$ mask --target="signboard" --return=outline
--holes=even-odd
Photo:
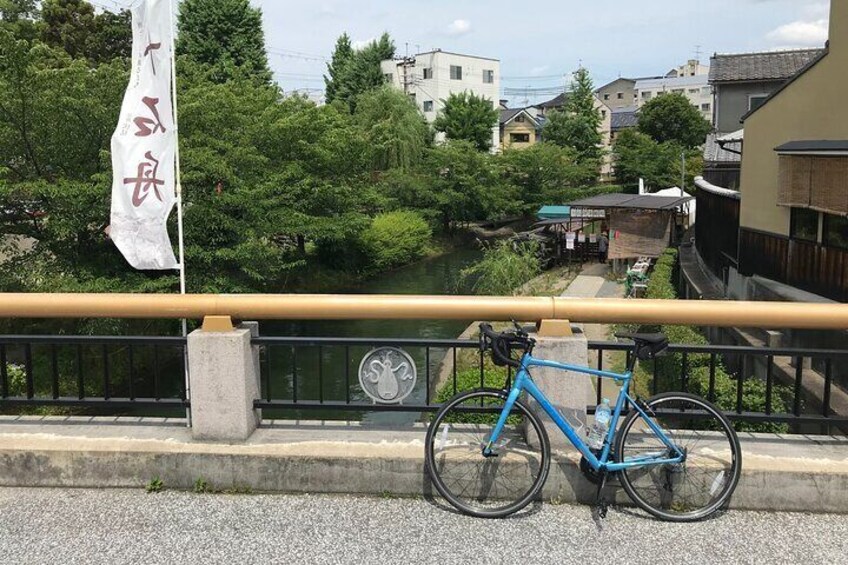
[[[606,209],[592,208],[571,207],[571,219],[606,219]]]

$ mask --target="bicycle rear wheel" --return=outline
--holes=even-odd
[[[506,516],[523,508],[537,496],[548,474],[550,458],[549,439],[539,418],[521,401],[517,401],[498,440],[493,448],[494,456],[482,455],[507,398],[507,392],[493,389],[480,389],[455,396],[442,407],[429,426],[425,442],[425,461],[427,470],[438,492],[451,504],[462,512],[473,516],[493,518]]]
[[[685,461],[672,465],[651,465],[626,469],[620,472],[620,480],[626,492],[637,505],[658,518],[669,521],[686,522],[704,519],[725,506],[737,485],[741,471],[741,451],[737,436],[727,418],[709,402],[697,396],[685,393],[665,393],[649,399],[644,410],[674,444],[685,451]],[[644,416],[633,409],[624,422],[616,437],[616,452],[618,461],[623,462],[641,457],[672,457],[671,451],[649,426]]]

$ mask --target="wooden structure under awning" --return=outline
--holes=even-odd
[[[675,242],[688,219],[688,204],[694,199],[690,196],[677,197],[669,196],[622,194],[616,193],[601,195],[570,203],[573,217],[583,211],[603,211],[609,235],[608,259],[627,259],[644,256],[656,258],[671,244]]]

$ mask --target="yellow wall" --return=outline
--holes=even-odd
[[[740,226],[786,235],[789,233],[789,208],[776,206],[778,182],[778,157],[773,148],[790,141],[809,140],[848,140],[848,49],[848,0],[832,0],[830,26],[830,50],[827,56],[788,86],[744,122],[744,147],[742,164]]]
[[[529,147],[536,143],[536,130],[532,123],[528,119],[524,122],[517,122],[513,120],[505,126],[503,138],[501,142],[502,149],[512,148],[513,149],[520,149]],[[510,134],[523,134],[529,134],[530,141],[527,143],[510,143]]]

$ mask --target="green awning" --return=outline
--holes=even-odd
[[[543,206],[537,213],[537,218],[541,220],[558,219],[570,219],[571,206]]]

